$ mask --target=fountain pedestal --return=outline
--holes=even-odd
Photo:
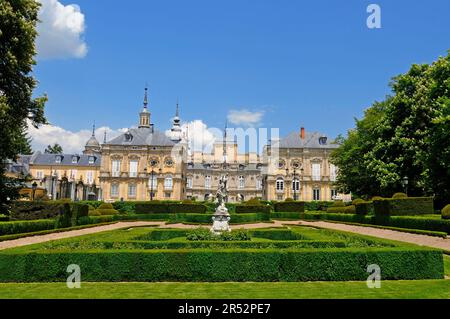
[[[215,213],[212,217],[213,224],[210,230],[211,232],[215,234],[219,234],[223,232],[230,232],[231,230],[230,225],[229,227],[230,214],[228,213],[228,209],[223,205],[219,205],[216,209]]]

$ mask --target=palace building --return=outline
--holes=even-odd
[[[50,199],[70,198],[74,200],[102,200],[110,202],[120,200],[134,200],[138,201],[157,200],[179,200],[188,199],[207,200],[215,194],[220,176],[228,173],[229,201],[238,202],[257,197],[267,200],[283,200],[290,198],[297,200],[328,200],[348,197],[337,193],[333,185],[337,169],[329,160],[331,152],[338,146],[330,141],[326,136],[317,132],[308,132],[303,128],[265,146],[261,155],[255,152],[239,153],[237,142],[233,136],[227,137],[226,128],[222,140],[214,143],[210,152],[189,151],[187,136],[182,132],[178,101],[172,127],[167,133],[158,130],[152,122],[148,99],[148,91],[146,87],[144,95],[144,100],[137,127],[131,128],[119,136],[107,141],[106,134],[101,145],[94,135],[95,126],[82,154],[43,154],[39,152],[25,158],[27,170],[39,187],[46,190]]]

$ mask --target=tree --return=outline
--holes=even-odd
[[[393,94],[381,103],[376,103],[366,111],[363,119],[356,122],[356,128],[349,132],[348,136],[332,156],[333,161],[339,166],[338,183],[340,188],[361,195],[390,195],[403,190],[402,179],[407,176],[409,182],[408,189],[409,195],[436,195],[441,204],[450,198],[450,54],[450,50],[446,57],[441,57],[431,64],[413,65],[407,73],[394,77],[391,83]]]
[[[63,152],[63,150],[61,146],[57,143],[56,142],[53,146],[49,145],[47,147],[44,152],[46,153],[53,154],[62,154]]]
[[[19,153],[27,127],[27,120],[36,127],[40,124],[47,123],[44,114],[45,97],[32,98],[33,90],[36,86],[36,81],[32,75],[32,68],[35,63],[34,58],[35,53],[36,24],[38,20],[39,4],[33,0],[1,0],[0,5],[0,163],[4,163],[8,159],[15,159]],[[9,182],[5,175],[5,166],[0,164],[0,210],[4,211],[9,200],[18,197],[17,188]]]
[[[26,155],[32,155],[33,153],[33,151],[31,145],[32,138],[28,136],[29,135],[25,132],[23,132],[19,137],[18,135],[19,140],[18,141],[18,147],[17,151],[19,154]]]

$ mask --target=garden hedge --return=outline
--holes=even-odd
[[[55,228],[55,220],[51,219],[45,219],[41,220],[34,220],[16,221],[0,222],[0,235],[6,235],[24,233],[53,229]]]
[[[216,240],[212,241],[204,240],[206,241],[177,241],[151,240],[134,240],[132,241],[115,242],[105,241],[92,243],[92,248],[97,249],[180,249],[238,249],[258,249],[277,248],[281,249],[292,248],[327,248],[338,247],[342,248],[346,247],[346,242],[337,240],[333,241],[329,240],[291,240],[269,241],[220,241]],[[91,248],[88,241],[82,243],[84,249]],[[73,247],[79,249],[74,244],[71,245]]]
[[[321,210],[326,211],[327,208],[333,206],[334,202],[335,201],[307,201],[309,202],[305,202],[305,210],[308,211],[319,211]]]
[[[368,216],[353,214],[334,214],[318,212],[315,213],[311,212],[301,214],[301,219],[312,220],[328,220],[348,222],[389,226],[401,228],[426,230],[450,233],[450,220],[436,219],[423,217],[409,216],[392,216],[384,218],[378,218],[375,216]]]
[[[366,215],[373,212],[373,203],[370,201],[366,201],[360,200],[362,201],[359,201],[354,204],[355,206],[355,213],[359,215]]]
[[[304,212],[305,208],[305,202],[299,201],[292,201],[288,202],[284,201],[286,202],[280,202],[274,203],[274,211],[277,212]]]
[[[269,214],[271,211],[271,206],[267,205],[236,205],[236,212],[237,214],[248,213],[264,213]]]
[[[15,201],[11,203],[10,214],[10,220],[28,220],[47,219],[54,218],[58,217],[62,205],[67,202],[59,201]]]
[[[80,266],[83,281],[127,282],[178,281],[194,282],[199,281],[211,282],[232,281],[331,281],[366,280],[368,276],[367,265],[376,264],[381,267],[383,280],[415,279],[444,279],[443,255],[441,251],[422,248],[397,248],[364,249],[358,248],[330,248],[318,249],[314,248],[281,250],[277,249],[195,249],[171,250],[165,249],[144,251],[116,250],[76,251],[69,250],[55,251],[40,251],[29,253],[0,252],[0,282],[65,282],[67,278],[67,265],[76,264]]]
[[[271,219],[286,220],[297,220],[301,218],[301,213],[297,212],[272,212],[270,213],[270,217]]]
[[[373,200],[374,209],[375,215],[378,215],[379,217],[392,216],[411,215],[434,214],[433,197],[408,197],[406,198],[386,198],[377,200]]]
[[[138,214],[148,214],[152,213],[167,214],[188,213],[197,214],[202,214],[206,213],[207,209],[205,205],[193,203],[194,204],[189,204],[165,202],[139,202],[135,204],[135,212]]]
[[[351,205],[347,206],[342,206],[328,207],[327,210],[328,213],[332,213],[351,214],[355,214],[356,210],[355,205]]]

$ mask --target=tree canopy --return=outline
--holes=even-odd
[[[403,190],[402,180],[408,177],[408,194],[413,195],[435,195],[441,200],[448,200],[450,193],[450,50],[448,55],[440,58],[431,64],[413,65],[407,73],[395,76],[390,84],[393,94],[380,102],[376,102],[366,110],[362,119],[356,121],[356,127],[348,132],[347,137],[340,141],[341,145],[332,155],[332,160],[339,168],[337,179],[338,188],[342,191],[351,192],[359,196],[371,196],[375,195],[390,196],[394,193]]]
[[[15,159],[22,149],[28,122],[35,126],[46,122],[44,115],[44,105],[47,97],[32,98],[32,94],[37,83],[32,74],[32,68],[35,63],[34,57],[35,53],[36,24],[38,20],[39,4],[33,0],[1,0],[0,5],[0,163],[4,163],[6,159]],[[17,196],[16,187],[11,187],[12,184],[5,175],[5,166],[0,164],[0,209],[4,209],[8,200]]]
[[[56,143],[52,146],[53,145],[48,145],[44,152],[46,153],[55,154],[59,154],[63,153],[63,148],[57,143]]]

